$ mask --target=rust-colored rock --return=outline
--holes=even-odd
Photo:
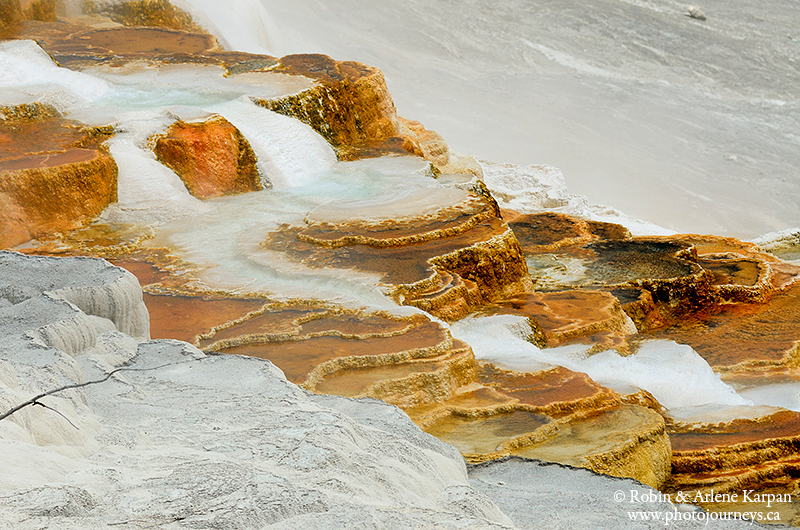
[[[15,25],[24,20],[56,21],[55,4],[55,0],[0,0],[0,29]]]
[[[430,162],[437,171],[443,174],[470,174],[480,177],[484,175],[479,163],[473,157],[452,153],[444,139],[436,132],[425,128],[420,122],[405,119],[398,116],[400,127],[400,133],[405,140],[404,148],[413,154],[421,156]]]
[[[555,418],[569,416],[578,418],[595,415],[602,411],[615,408],[621,404],[620,397],[613,391],[596,383],[585,374],[559,367],[538,372],[518,372],[500,369],[489,363],[483,363],[478,374],[478,381],[487,386],[492,387],[514,399],[527,410]]]
[[[52,22],[56,22],[56,4],[55,0],[20,0],[20,4],[25,20],[34,20]]]
[[[280,59],[280,65],[276,70],[295,75],[302,75],[317,81],[317,85],[298,94],[270,100],[256,100],[257,104],[274,111],[300,120],[309,125],[324,137],[336,150],[341,159],[357,159],[359,150],[367,148],[372,144],[384,142],[393,137],[400,138],[400,130],[393,101],[387,89],[383,75],[378,69],[355,62],[345,61],[336,61],[325,55],[306,54],[286,56]]]
[[[198,346],[212,350],[268,358],[282,369],[290,380],[313,388],[325,376],[343,369],[384,366],[405,363],[418,359],[435,358],[447,353],[453,348],[453,340],[447,331],[438,324],[420,315],[404,318],[379,313],[366,315],[319,303],[300,302],[270,304],[242,318],[214,329],[199,339]]]
[[[599,349],[618,348],[626,350],[625,337],[636,333],[636,328],[624,312],[617,298],[608,292],[581,290],[527,293],[502,300],[498,304],[501,309],[493,311],[521,315],[534,320],[540,327],[544,333],[547,345],[551,347],[577,341],[595,345]]]
[[[688,235],[631,238],[623,227],[606,223],[595,223],[556,213],[521,215],[515,212],[505,212],[525,251],[532,277],[539,290],[561,290],[571,288],[598,288],[610,291],[617,297],[640,331],[646,331],[725,311],[735,304],[764,304],[776,293],[786,289],[797,279],[800,269],[761,251],[756,245],[729,238]]]
[[[177,8],[167,0],[133,0],[118,2],[111,2],[99,0],[86,0],[83,4],[84,11],[89,14],[95,14],[105,16],[118,23],[128,26],[141,26],[162,27],[197,32],[202,32],[202,28],[193,23],[191,15]]]
[[[797,366],[800,355],[800,288],[796,286],[776,295],[767,304],[749,304],[730,307],[726,312],[709,315],[703,318],[683,323],[654,333],[655,337],[678,341],[690,345],[713,367],[752,367],[756,369],[765,366]]]
[[[24,17],[19,0],[0,0],[0,29],[18,24]]]
[[[11,247],[33,238],[75,228],[99,215],[110,203],[116,201],[116,164],[104,148],[96,144],[105,137],[83,128],[78,123],[54,117],[55,113],[34,105],[15,109],[5,109],[2,114],[13,118],[0,121],[0,202],[3,206],[0,215],[0,248]],[[45,116],[40,119],[24,117],[40,113]]]
[[[550,212],[521,215],[514,212],[504,214],[510,217],[509,224],[516,235],[526,253],[536,253],[553,251],[559,248],[600,239],[609,239],[616,240],[629,239],[631,236],[629,231],[621,225],[586,220],[564,214]]]
[[[589,468],[597,472],[614,476],[634,478],[655,488],[662,487],[670,475],[670,461],[672,453],[663,418],[648,408],[624,403],[618,408],[581,421],[562,425],[555,435],[538,444],[516,450],[514,454],[529,458],[536,458]]]
[[[461,203],[443,206],[437,212],[395,220],[389,218],[368,222],[335,222],[313,221],[305,228],[286,227],[270,235],[264,246],[270,249],[285,252],[308,265],[358,269],[382,274],[384,283],[392,286],[392,296],[399,302],[419,307],[441,318],[452,320],[461,318],[484,303],[531,290],[532,286],[521,250],[513,233],[496,215],[496,206],[481,196],[469,193]]]
[[[216,39],[210,35],[160,27],[127,27],[95,28],[79,23],[24,21],[3,31],[0,37],[14,39],[33,39],[62,66],[77,70],[102,64],[120,66],[133,61],[145,61],[168,63],[224,64],[229,59],[212,57],[219,47]]]
[[[158,160],[178,174],[192,195],[202,199],[219,196],[238,194],[262,189],[260,178],[256,165],[256,157],[249,143],[236,127],[221,116],[214,116],[202,122],[189,122],[179,121],[169,127],[166,133],[157,137],[154,146],[154,151]]]
[[[780,411],[757,419],[740,419],[718,425],[693,425],[669,434],[673,447],[673,475],[665,487],[666,492],[681,491],[693,497],[710,493],[740,493],[745,489],[761,492],[788,493],[793,494],[800,474],[800,459],[796,456],[800,447],[800,413],[789,411]],[[698,502],[704,507],[714,509],[714,502]],[[785,521],[797,515],[796,507],[791,507],[791,514]],[[748,509],[761,510],[767,506],[749,506]]]
[[[192,342],[200,335],[207,332],[214,327],[258,309],[264,305],[266,300],[250,299],[217,298],[211,297],[144,293],[144,301],[151,316],[151,335],[153,339],[168,338]]]
[[[568,454],[572,464],[622,476],[630,476],[657,486],[663,478],[668,447],[663,442],[663,420],[643,407],[624,403],[617,393],[592,381],[588,376],[559,367],[535,373],[511,372],[483,362],[479,367],[468,345],[452,338],[447,329],[420,314],[402,317],[384,313],[347,309],[319,301],[303,300],[267,303],[242,315],[264,299],[237,300],[218,297],[147,295],[150,311],[177,314],[191,334],[228,315],[235,317],[195,337],[195,344],[207,350],[265,357],[282,369],[287,377],[311,390],[353,397],[375,397],[400,406],[422,428],[457,446],[470,461],[477,462],[492,458],[538,450],[544,455],[554,447],[566,448],[556,459]],[[130,268],[147,284],[164,292],[170,283],[165,271],[133,258],[119,263]],[[598,439],[611,432],[605,441],[596,443],[583,455],[579,454],[590,434]],[[563,433],[578,433],[576,443],[570,444],[571,438]],[[315,233],[316,237],[336,235],[327,230]],[[177,328],[166,333],[181,334]]]

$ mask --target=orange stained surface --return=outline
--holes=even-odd
[[[487,416],[466,416],[452,415],[426,428],[426,432],[456,447],[462,454],[482,454],[491,453],[502,450],[502,445],[510,439],[533,432],[551,421],[547,416],[521,410],[517,410],[512,412]]]
[[[300,330],[296,320],[308,317],[313,314],[325,311],[325,309],[316,307],[299,305],[272,311],[268,310],[262,314],[253,316],[243,321],[217,331],[209,338],[205,338],[200,341],[200,347],[205,348],[218,341],[248,335],[274,334],[291,333]]]
[[[296,239],[299,229],[291,229],[271,234],[270,238],[265,244],[267,248],[284,251],[309,265],[318,267],[355,268],[363,271],[382,273],[384,282],[394,284],[410,284],[429,277],[433,272],[432,266],[428,263],[428,259],[462,249],[475,243],[485,241],[494,236],[504,233],[507,229],[500,219],[495,218],[484,222],[458,235],[400,247],[376,248],[363,245],[352,245],[336,248],[330,248],[303,242]]]
[[[168,279],[171,275],[167,272],[162,270],[155,265],[145,261],[123,260],[109,260],[112,264],[127,270],[136,276],[142,286],[150,285],[161,282]]]
[[[306,375],[316,366],[324,362],[341,357],[358,357],[397,353],[422,348],[431,348],[445,341],[447,337],[446,332],[438,323],[428,321],[403,334],[385,337],[375,337],[363,339],[350,339],[333,336],[316,337],[300,340],[292,340],[275,342],[253,343],[219,350],[225,353],[239,354],[268,359],[282,369],[289,380],[300,384]],[[424,352],[419,356],[431,356],[434,352]]]
[[[198,34],[164,28],[148,27],[124,27],[119,28],[92,30],[75,34],[68,39],[53,46],[47,51],[54,52],[72,52],[76,46],[89,52],[95,50],[100,53],[109,52],[122,55],[136,54],[200,53],[210,50],[216,46],[216,39],[209,35]]]
[[[727,446],[743,443],[779,438],[794,437],[800,436],[800,413],[792,411],[781,411],[772,415],[754,420],[745,419],[735,420],[720,428],[711,428],[707,429],[714,432],[691,432],[669,433],[673,451],[694,451]]]
[[[590,379],[586,374],[572,371],[562,367],[557,367],[549,370],[536,372],[518,372],[503,370],[489,364],[484,364],[478,372],[478,379],[482,384],[490,385],[525,404],[540,407],[544,407],[558,403],[568,403],[583,400],[604,394],[613,395],[613,392]]]
[[[150,314],[151,324],[151,335],[152,339],[163,338],[170,338],[189,342],[193,342],[197,335],[208,332],[211,328],[241,317],[247,313],[263,306],[266,300],[252,299],[207,299],[200,296],[165,295],[156,295],[144,293],[144,301]]]
[[[311,334],[329,331],[335,331],[345,335],[357,335],[380,334],[403,331],[413,324],[409,321],[393,319],[375,315],[353,315],[343,314],[310,320],[301,324],[301,334]]]
[[[743,304],[727,307],[725,312],[702,317],[699,321],[692,321],[652,333],[655,338],[672,340],[692,347],[713,367],[731,366],[748,361],[766,361],[779,362],[783,360],[787,351],[794,347],[796,341],[800,340],[800,284],[775,295],[767,304]]]
[[[324,377],[322,381],[315,386],[314,390],[321,393],[348,396],[356,396],[363,393],[378,381],[400,379],[415,373],[422,373],[433,372],[447,365],[441,361],[422,361],[371,367],[351,368],[346,368]]]
[[[475,216],[482,215],[486,218],[490,217],[492,213],[490,205],[481,199],[474,198],[470,201],[456,208],[444,208],[434,216],[407,220],[395,220],[389,219],[379,223],[354,223],[343,225],[318,222],[311,225],[300,232],[301,237],[306,237],[323,242],[332,242],[346,238],[368,238],[374,240],[386,240],[418,235],[440,230],[461,228],[471,221],[475,222]]]

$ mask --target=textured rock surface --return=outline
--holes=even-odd
[[[192,18],[189,14],[177,8],[167,0],[91,0],[84,2],[83,8],[87,13],[106,16],[118,23],[128,26],[146,26],[163,27],[181,30],[196,31],[201,29],[193,23]]]
[[[256,165],[256,157],[249,143],[239,130],[221,116],[214,116],[197,123],[179,121],[172,125],[163,135],[159,135],[155,140],[154,151],[159,161],[180,176],[190,193],[197,198],[205,199],[211,197],[243,193],[262,189],[260,177]]]
[[[25,20],[56,21],[55,0],[0,0],[0,29],[13,25]]]
[[[340,62],[323,55],[289,55],[280,59],[279,71],[309,77],[318,82],[316,86],[298,94],[270,100],[255,100],[258,104],[276,112],[299,119],[312,127],[330,142],[339,153],[340,158],[351,159],[358,150],[396,138],[401,149],[403,141],[400,137],[400,130],[394,105],[385,83],[383,75],[378,69],[355,62]]]
[[[292,226],[267,221],[278,248],[314,268],[354,269],[383,276],[382,286],[397,300],[452,322],[490,303],[544,308],[539,313],[525,312],[535,344],[586,341],[628,353],[628,337],[635,331],[624,312],[645,332],[675,322],[686,331],[696,320],[729,333],[707,334],[720,350],[766,336],[770,353],[747,356],[736,350],[719,364],[741,381],[766,368],[793,381],[797,355],[794,281],[798,271],[742,242],[697,236],[633,238],[623,227],[551,213],[514,217],[512,211],[501,212],[483,184],[462,175],[441,175],[426,166],[428,180],[449,189],[423,186],[412,196],[383,190],[370,205],[382,215],[352,218],[363,202],[309,206],[305,220],[293,216]],[[197,342],[204,348],[272,358],[291,380],[312,389],[358,397],[378,397],[406,408],[418,424],[455,444],[469,459],[478,460],[512,453],[535,454],[661,485],[669,471],[669,442],[661,416],[640,406],[620,403],[624,398],[666,414],[669,432],[678,441],[686,434],[646,391],[638,402],[566,371],[502,375],[484,367],[479,372],[469,347],[448,335],[446,327],[428,319],[395,319],[368,312],[318,314],[313,307],[294,318],[246,318]],[[416,123],[398,120],[380,72],[358,63],[337,62],[323,55],[272,57],[219,51],[212,36],[163,28],[118,28],[28,21],[6,35],[36,37],[62,64],[91,73],[122,65],[135,71],[145,60],[160,74],[178,64],[187,71],[209,64],[217,74],[253,78],[291,77],[304,83],[301,93],[272,100],[290,105],[284,110],[315,126],[337,149],[341,160],[405,151],[426,157],[439,172],[480,174],[472,164],[453,156],[440,136]],[[68,370],[71,380],[130,361],[148,363],[148,355],[182,356],[217,367],[192,349],[173,350],[153,344],[138,349],[119,333],[125,311],[106,310],[127,286],[105,292],[64,291],[62,300],[32,298],[21,301],[22,320],[6,315],[8,329],[18,331],[36,325],[18,340],[61,350],[79,359],[79,366],[62,354],[36,360],[51,371]],[[798,465],[787,452],[795,446],[794,430],[773,444],[767,415],[729,434],[706,424],[703,433],[726,439],[726,458],[679,454],[678,466],[701,460],[714,477],[682,477],[688,482],[730,476],[721,482],[764,485],[782,473],[795,473]],[[567,195],[560,175],[548,168],[521,168],[502,166],[486,170],[505,204],[597,215],[580,198]],[[166,323],[164,333],[185,333],[186,338],[235,318],[256,301],[207,300],[221,312],[213,316],[184,311],[200,297],[159,297],[159,307],[182,314]],[[53,422],[17,434],[20,440],[53,440],[73,454],[89,447],[95,428],[86,395],[99,395],[94,388],[62,403],[85,432],[76,438]],[[51,499],[58,513],[83,514],[96,511],[95,495],[70,486],[56,492],[36,489],[34,496]],[[194,509],[197,497],[189,495],[188,506],[172,500],[150,505],[168,517],[152,524],[189,520],[187,524],[225,525]],[[13,196],[0,196],[3,213],[16,230],[28,230],[29,223]],[[170,372],[153,377],[163,388],[177,381],[186,393],[199,394],[184,376]],[[753,311],[754,317],[718,327],[712,317]],[[194,171],[217,173],[220,166],[194,156]],[[437,208],[409,214],[410,206],[429,199]],[[135,392],[148,393],[149,382],[130,377]],[[243,113],[274,114],[241,100]],[[134,439],[150,427],[141,422],[135,435],[126,430],[121,436]],[[219,253],[238,254],[242,247],[220,245]],[[34,110],[3,110],[7,120]],[[724,467],[743,463],[761,466],[751,471]],[[52,140],[67,135],[67,128],[52,127]],[[532,293],[531,273],[539,288],[561,292]],[[51,311],[60,316],[54,324],[40,319]],[[161,189],[153,185],[154,203],[163,200]],[[180,409],[184,403],[152,392]],[[175,471],[176,481],[191,483],[191,478]],[[307,179],[286,179],[286,184],[308,184]],[[158,3],[141,2],[143,14]],[[743,321],[746,340],[735,337]],[[89,349],[94,357],[84,364],[82,356]],[[343,279],[349,272],[325,270]],[[198,150],[209,151],[211,144],[200,142]],[[55,117],[41,115],[40,126]],[[194,230],[195,242],[207,234]],[[262,225],[251,231],[263,238]],[[168,438],[164,426],[158,442]],[[406,188],[412,175],[403,174]]]
[[[121,268],[111,266],[107,261],[88,258],[68,258],[58,259],[27,257],[17,253],[0,251],[0,297],[13,305],[39,298],[67,301],[85,314],[109,320],[117,330],[139,339],[149,339],[149,316],[142,299],[141,289],[135,276]]]
[[[52,523],[67,529],[120,525],[155,525],[161,528],[230,528],[302,527],[306,528],[403,527],[435,524],[443,528],[506,528],[512,524],[490,501],[468,485],[464,463],[455,450],[418,430],[398,409],[379,402],[310,395],[293,385],[270,362],[239,356],[206,356],[185,342],[161,341],[139,343],[116,330],[113,324],[105,327],[69,303],[39,293],[45,288],[77,291],[93,288],[91,278],[123,277],[128,274],[97,260],[36,258],[7,254],[7,272],[35,279],[32,285],[14,281],[19,289],[3,289],[2,401],[4,410],[30,396],[69,383],[100,380],[113,368],[126,366],[110,380],[41,399],[64,415],[39,407],[28,407],[0,422],[0,443],[6,464],[0,471],[0,512],[4,526],[25,529]],[[63,333],[77,333],[82,327],[89,331],[93,326],[99,340],[76,347],[72,357],[27,337],[31,329],[60,326]],[[47,267],[63,267],[57,278]]]
[[[398,117],[400,132],[405,139],[412,144],[411,148],[404,144],[407,150],[420,155],[431,163],[442,174],[454,174],[463,173],[483,177],[483,172],[479,163],[472,157],[451,152],[443,137],[436,132],[427,129],[419,122]]]
[[[78,123],[58,117],[54,109],[39,105],[22,105],[3,108],[0,125],[0,248],[11,247],[30,239],[77,227],[98,215],[117,198],[117,165],[102,145],[98,145],[106,136],[96,130],[84,129]]]
[[[390,287],[392,297],[400,303],[416,306],[446,320],[462,318],[485,303],[530,290],[532,285],[520,246],[513,233],[499,217],[494,201],[481,187],[459,181],[438,188],[414,190],[414,195],[404,193],[397,199],[385,198],[379,211],[358,210],[358,204],[319,208],[306,219],[307,227],[284,227],[272,233],[264,244],[265,248],[284,252],[308,265],[355,269],[382,274],[382,282]]]
[[[470,484],[489,496],[511,519],[519,529],[562,528],[585,530],[600,528],[611,530],[627,530],[633,528],[659,529],[669,527],[666,523],[666,513],[673,517],[671,525],[683,529],[741,529],[753,527],[749,521],[709,521],[704,513],[692,512],[691,507],[682,506],[676,514],[676,506],[660,498],[658,492],[629,479],[613,479],[584,470],[513,457],[469,467]],[[644,520],[634,512],[654,514],[660,511],[660,520]],[[615,496],[619,491],[622,495],[622,503]],[[678,515],[685,518],[675,521]]]
[[[514,451],[520,456],[557,462],[584,467],[608,475],[634,478],[652,487],[661,488],[670,476],[672,451],[662,416],[647,408],[628,404],[584,420],[561,425],[558,433],[541,443]]]

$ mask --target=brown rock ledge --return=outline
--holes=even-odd
[[[461,203],[444,205],[434,212],[398,219],[384,218],[371,221],[334,222],[310,221],[307,227],[285,227],[271,234],[264,244],[267,249],[284,252],[310,266],[348,268],[380,273],[385,284],[391,286],[393,296],[398,302],[419,307],[443,319],[452,320],[461,318],[484,303],[530,290],[532,286],[518,242],[509,228],[496,215],[496,206],[482,196],[469,193]]]
[[[101,143],[110,131],[85,128],[76,122],[60,118],[55,110],[41,105],[34,104],[0,108],[0,176],[0,248],[12,247],[33,238],[75,228],[99,215],[110,203],[116,201],[117,183],[117,168],[115,162]]]
[[[188,190],[193,196],[203,199],[219,196],[238,194],[262,189],[260,178],[256,165],[256,157],[249,143],[236,127],[221,116],[216,115],[199,122],[179,121],[170,126],[166,132],[154,139],[154,151],[158,160],[171,169],[182,179]]]

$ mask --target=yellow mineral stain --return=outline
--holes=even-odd
[[[263,306],[266,300],[240,299],[209,299],[198,296],[158,295],[143,293],[144,301],[150,314],[151,326],[151,335],[152,339],[167,338],[193,342],[198,335],[206,333],[214,327],[243,316],[247,313]]]
[[[427,353],[423,350],[433,348],[449,339],[446,332],[438,323],[427,321],[403,334],[384,337],[373,337],[357,340],[333,336],[314,337],[301,340],[288,340],[272,342],[259,342],[224,348],[218,348],[220,352],[244,355],[268,359],[282,369],[289,380],[300,384],[314,367],[328,361],[338,358],[375,356],[420,350],[419,356],[431,356],[433,352]]]
[[[504,443],[510,439],[530,433],[549,423],[550,419],[542,415],[525,411],[518,410],[507,414],[497,414],[485,417],[451,416],[426,428],[427,432],[448,443],[455,446],[462,454],[474,454],[491,453],[501,450]]]
[[[320,393],[346,396],[351,397],[360,395],[367,391],[371,386],[380,381],[400,379],[416,373],[424,373],[436,371],[446,366],[443,362],[432,362],[414,362],[371,367],[355,368],[347,368],[339,370],[328,376],[315,386],[315,391]]]

